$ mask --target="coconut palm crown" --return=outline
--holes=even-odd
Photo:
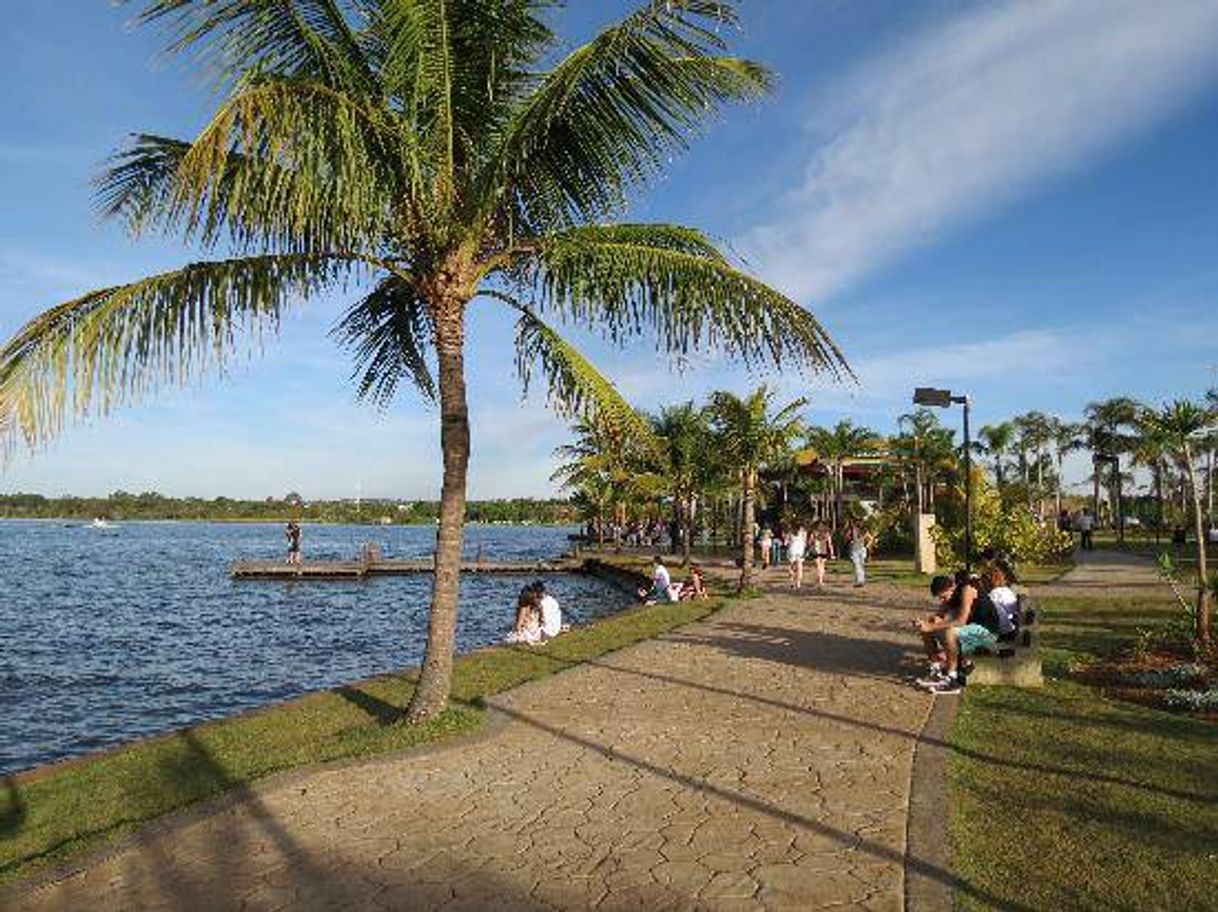
[[[515,312],[517,365],[526,384],[534,373],[546,380],[551,401],[568,413],[598,410],[636,420],[611,387],[555,329],[558,324],[590,325],[618,344],[647,333],[666,355],[713,349],[752,363],[775,363],[836,374],[846,369],[839,351],[809,311],[734,266],[702,232],[673,224],[609,224],[728,103],[753,101],[768,91],[773,78],[763,67],[725,53],[737,12],[724,0],[650,1],[566,54],[549,26],[554,0],[134,0],[139,24],[156,23],[172,31],[171,51],[192,54],[217,85],[218,105],[211,120],[192,141],[142,133],[116,154],[97,184],[100,209],[135,234],[175,235],[216,258],[84,295],[35,317],[0,353],[0,433],[33,445],[53,437],[69,419],[107,412],[160,386],[197,380],[272,335],[288,307],[343,290],[355,298],[334,329],[357,363],[353,379],[361,396],[384,407],[404,380],[439,407],[444,471],[432,607],[424,666],[408,714],[414,720],[442,710],[449,693],[469,444],[464,357],[467,306],[477,298]]]
[[[725,468],[738,474],[742,496],[741,567],[738,589],[742,591],[751,584],[753,578],[755,503],[760,470],[772,461],[780,459],[807,430],[800,414],[808,399],[800,397],[776,410],[771,408],[776,394],[763,385],[744,398],[726,391],[718,391],[712,394],[708,410],[710,420],[716,435],[715,446]]]

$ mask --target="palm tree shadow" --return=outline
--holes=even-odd
[[[826,632],[749,623],[722,621],[705,625],[706,632],[680,632],[667,635],[661,639],[708,646],[739,657],[780,663],[818,670],[826,673],[894,680],[903,680],[902,665],[916,646],[912,641],[907,647],[888,639],[871,639],[850,637]]]
[[[0,838],[6,838],[14,835],[19,832],[24,825],[27,814],[27,806],[13,776],[9,775],[4,778],[4,788],[6,795],[6,799],[0,811]]]
[[[371,695],[355,686],[343,686],[333,692],[365,712],[373,719],[378,726],[385,727],[401,721],[405,716],[405,710]]]

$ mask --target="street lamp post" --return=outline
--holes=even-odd
[[[913,397],[914,404],[933,407],[946,408],[953,404],[961,404],[963,408],[963,435],[965,475],[965,528],[964,553],[966,574],[971,570],[972,549],[972,489],[971,468],[970,401],[968,395],[953,395],[950,390],[920,387],[915,389]]]

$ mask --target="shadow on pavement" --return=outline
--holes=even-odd
[[[628,754],[615,748],[568,732],[511,708],[500,706],[500,710],[514,720],[597,753],[611,761],[628,764],[642,771],[696,791],[718,798],[830,839],[848,849],[862,852],[884,861],[914,870],[927,877],[950,886],[973,899],[1010,912],[1034,912],[1030,907],[1015,904],[961,881],[950,871],[916,858],[910,858],[900,851],[850,831],[841,829],[801,815],[759,798],[729,789]]]
[[[899,667],[916,645],[912,636],[907,647],[886,639],[863,639],[825,632],[740,622],[718,621],[701,625],[706,632],[679,632],[661,637],[665,641],[692,643],[708,646],[742,658],[759,659],[815,669],[822,672],[897,681],[904,680]]]

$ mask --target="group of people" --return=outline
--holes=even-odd
[[[695,599],[704,599],[709,597],[705,586],[702,569],[697,565],[691,565],[689,579],[682,583],[674,583],[668,570],[664,565],[662,556],[657,554],[653,558],[652,580],[650,587],[640,588],[637,595],[644,604],[670,603]]]
[[[782,550],[785,550],[792,587],[802,589],[805,563],[809,557],[813,561],[817,588],[824,588],[827,561],[836,559],[837,555],[833,533],[825,522],[815,524],[810,534],[802,524],[785,535],[776,536],[768,527],[761,528],[757,539],[762,570],[778,565]],[[873,535],[861,522],[851,522],[844,532],[845,550],[853,566],[855,586],[864,586],[866,582],[866,562],[875,540]]]
[[[568,628],[563,622],[561,608],[556,598],[546,590],[545,584],[540,580],[524,586],[519,595],[515,619],[513,627],[505,637],[505,642],[516,644],[534,645],[555,637]]]
[[[927,616],[912,623],[920,633],[929,663],[929,673],[915,681],[918,685],[940,694],[958,693],[965,684],[971,664],[965,657],[981,650],[993,649],[999,643],[1014,640],[1018,634],[1021,619],[1019,599],[1012,587],[1018,582],[1010,561],[1003,555],[991,552],[984,555],[978,574],[962,570],[952,576],[940,575],[931,579],[930,590],[937,607]]]

